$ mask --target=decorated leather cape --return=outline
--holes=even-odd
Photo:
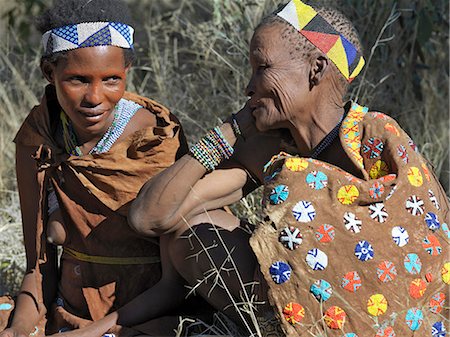
[[[448,326],[448,303],[450,276],[449,241],[449,208],[448,199],[426,160],[417,151],[417,147],[392,118],[353,104],[340,129],[339,139],[346,153],[365,179],[359,179],[334,166],[322,161],[281,154],[273,158],[268,174],[268,182],[265,186],[266,213],[271,220],[259,226],[250,241],[269,287],[269,298],[286,336],[386,337],[429,336],[444,336],[444,326]]]
[[[128,207],[144,183],[156,174],[173,163],[178,158],[187,152],[187,145],[178,121],[165,107],[152,100],[126,92],[123,98],[135,101],[156,115],[157,126],[140,130],[115,144],[109,152],[78,157],[67,155],[64,150],[53,138],[55,124],[59,117],[60,110],[53,87],[49,86],[39,106],[34,107],[21,127],[15,139],[17,145],[28,147],[36,160],[36,166],[28,169],[35,170],[41,192],[36,198],[38,212],[37,223],[26,229],[27,249],[35,248],[38,259],[33,271],[42,287],[38,301],[42,304],[46,284],[41,279],[40,265],[47,260],[46,250],[47,192],[49,184],[53,186],[62,212],[67,238],[63,245],[64,251],[61,260],[61,278],[59,282],[58,295],[62,301],[55,312],[46,314],[49,324],[46,329],[54,332],[63,327],[78,327],[84,319],[98,320],[110,312],[120,307],[157,282],[161,276],[158,240],[149,241],[137,235],[127,224]],[[87,305],[87,311],[72,304],[71,296],[75,290],[81,291]],[[109,262],[105,264],[87,261],[86,256],[103,257]],[[128,263],[123,263],[122,258],[128,259]],[[70,250],[73,254],[67,254],[66,250]]]

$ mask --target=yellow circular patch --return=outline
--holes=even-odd
[[[407,173],[408,179],[411,185],[418,187],[422,186],[423,182],[423,178],[421,173],[419,169],[416,167],[410,167]]]
[[[450,262],[448,262],[444,264],[444,265],[441,269],[441,274],[443,282],[447,284],[450,284]]]
[[[378,316],[384,314],[387,310],[388,304],[386,298],[381,294],[375,294],[370,297],[367,303],[367,309],[370,315],[374,316]]]
[[[339,201],[340,202],[345,205],[349,205],[353,203],[358,197],[359,196],[359,192],[356,186],[352,185],[347,185],[343,186],[338,190],[337,197]]]
[[[389,168],[385,161],[379,160],[370,168],[369,174],[372,179],[377,179],[387,175],[389,172]]]
[[[309,164],[308,163],[305,159],[301,158],[287,158],[285,162],[285,166],[290,170],[296,172],[302,171],[306,169],[307,168]]]

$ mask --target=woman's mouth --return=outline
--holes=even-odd
[[[102,110],[104,111],[92,111],[88,112],[84,111],[79,111],[82,116],[87,120],[93,122],[100,120],[102,118],[106,111]]]

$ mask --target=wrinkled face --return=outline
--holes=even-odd
[[[305,62],[298,59],[294,59],[290,53],[292,46],[282,38],[283,25],[278,23],[261,27],[254,33],[250,46],[250,62],[252,69],[252,76],[245,93],[250,97],[250,107],[254,109],[253,114],[258,129],[264,131],[269,129],[289,127],[289,121],[292,121],[301,110],[303,100],[309,89],[308,68]]]
[[[43,67],[44,73],[49,82],[55,85],[58,101],[62,108],[70,119],[80,140],[89,140],[106,132],[113,120],[115,106],[124,94],[128,67],[125,66],[123,49],[113,46],[97,46],[72,50],[67,53],[66,57],[60,58],[56,64],[48,64]]]

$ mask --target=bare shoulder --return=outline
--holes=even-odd
[[[126,137],[132,134],[137,131],[150,127],[155,127],[157,124],[157,120],[155,114],[144,108],[140,108],[133,116],[128,123],[122,136],[122,137]]]

